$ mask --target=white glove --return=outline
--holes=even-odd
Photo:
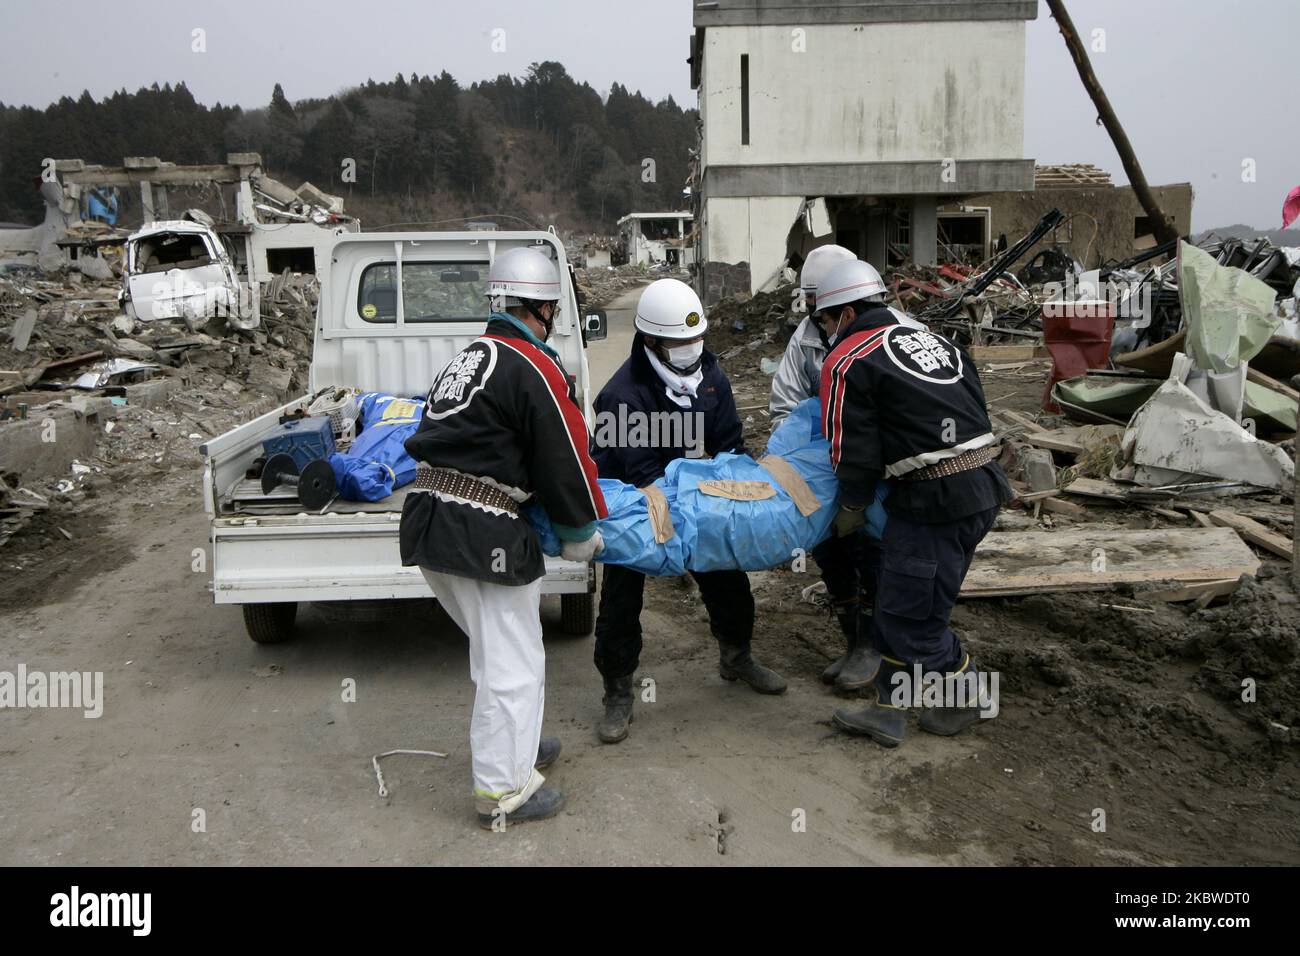
[[[561,555],[564,559],[579,562],[588,562],[604,549],[603,539],[599,531],[595,531],[590,538],[583,541],[563,541]]]

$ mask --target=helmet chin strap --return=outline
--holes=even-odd
[[[548,339],[552,333],[554,312],[552,312],[552,319],[548,320],[543,317],[538,307],[534,304],[533,300],[527,299],[521,299],[522,304],[538,323],[542,325],[545,331],[544,340]]]
[[[702,361],[702,356],[694,361],[690,366],[684,368],[674,365],[670,362],[666,361],[661,354],[661,360],[665,366],[682,375],[691,375],[700,368]]]

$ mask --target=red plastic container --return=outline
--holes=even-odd
[[[1109,368],[1110,348],[1116,309],[1115,304],[1101,300],[1045,303],[1043,310],[1043,326],[1044,344],[1053,358],[1053,363],[1042,401],[1043,408],[1055,414],[1061,410],[1051,399],[1052,389],[1056,382],[1081,375],[1090,369]]]

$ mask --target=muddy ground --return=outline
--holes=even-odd
[[[193,550],[207,545],[193,453],[171,455],[166,467],[106,473],[78,508],[0,547],[0,669],[104,671],[105,714],[97,720],[58,710],[0,710],[0,864],[544,863],[843,864],[1294,864],[1300,861],[1300,783],[1295,726],[1300,722],[1300,614],[1282,562],[1266,557],[1259,582],[1243,585],[1229,602],[1200,611],[1142,600],[1141,592],[1058,594],[965,602],[953,622],[980,660],[1001,673],[1001,715],[952,740],[921,734],[913,718],[905,744],[892,752],[833,730],[829,715],[844,703],[816,678],[842,644],[826,609],[799,599],[817,573],[778,569],[751,575],[759,607],[756,654],[791,679],[788,694],[772,699],[721,681],[698,593],[674,579],[653,580],[648,589],[641,677],[654,679],[655,702],[638,702],[630,739],[612,748],[595,741],[601,691],[588,639],[560,635],[557,608],[547,601],[547,732],[560,735],[566,751],[547,777],[570,795],[559,819],[494,835],[473,826],[467,736],[471,697],[463,638],[433,604],[303,609],[294,643],[266,648],[246,639],[238,608],[212,605],[206,572],[193,570]],[[754,437],[765,434],[766,379],[759,362],[780,355],[779,335],[727,363]],[[1042,373],[1024,368],[986,373],[988,398],[1031,412]],[[384,761],[390,796],[379,797],[369,758],[391,748],[444,750],[448,758],[392,757]],[[611,369],[626,349],[631,316],[611,309],[611,337],[597,363]],[[752,324],[710,342],[718,352],[759,336]],[[1140,527],[1165,520],[1136,512],[1106,517]],[[1242,702],[1242,680],[1255,681],[1256,702]],[[344,702],[339,688],[355,679],[356,702]]]

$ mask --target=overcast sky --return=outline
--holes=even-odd
[[[318,0],[308,3],[226,0],[219,4],[161,4],[148,0],[61,0],[57,3],[4,0],[0,13],[4,55],[0,62],[0,102],[44,107],[62,95],[78,96],[84,88],[98,99],[118,89],[183,80],[201,102],[264,106],[277,80],[291,99],[327,95],[366,79],[450,71],[462,84],[508,72],[520,76],[533,61],[556,60],[603,93],[615,80],[656,99],[671,95],[683,106],[696,105],[685,62],[691,25],[691,0]],[[1277,228],[1284,195],[1300,181],[1300,130],[1291,93],[1300,5],[1290,0],[1067,0],[1081,35],[1104,28],[1106,50],[1091,56],[1152,184],[1189,181],[1195,186],[1194,230],[1241,222],[1261,228]],[[1126,178],[1044,4],[1027,28],[1026,155],[1043,163],[1090,162]],[[206,31],[206,53],[192,52],[194,29]],[[493,30],[504,29],[505,52],[492,52]],[[1257,181],[1243,182],[1242,167],[1253,159]]]

